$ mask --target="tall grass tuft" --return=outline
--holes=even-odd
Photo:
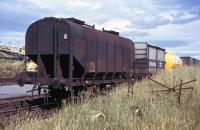
[[[30,121],[18,122],[17,124],[8,126],[7,129],[46,130],[52,129],[53,130],[91,130],[95,129],[100,130],[109,129],[116,130],[120,129],[129,130],[127,129],[136,130],[181,130],[179,129],[187,130],[192,129],[196,130],[200,129],[200,68],[187,67],[183,67],[174,70],[170,72],[161,72],[152,78],[166,85],[171,86],[180,82],[180,79],[187,81],[194,79],[198,79],[195,83],[191,83],[183,87],[194,87],[191,100],[187,101],[189,92],[188,90],[182,91],[181,103],[180,106],[177,106],[176,101],[176,95],[169,93],[152,93],[152,90],[156,90],[163,89],[158,85],[149,80],[145,79],[145,80],[136,82],[133,87],[134,87],[134,92],[133,97],[127,97],[127,85],[122,85],[115,91],[113,91],[106,96],[101,96],[92,99],[85,103],[81,104],[69,104],[65,105],[59,113],[52,117],[44,120],[38,119],[27,119]],[[106,119],[100,119],[95,121],[91,121],[90,113],[93,111],[100,111],[105,114]],[[132,106],[137,106],[141,109],[143,117],[134,116],[133,111],[129,108]]]

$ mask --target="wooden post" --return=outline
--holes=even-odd
[[[130,89],[131,85],[131,74],[129,72],[129,74],[128,77],[129,75],[128,80],[128,98],[130,93],[131,89],[130,91],[131,87]]]
[[[129,77],[128,86],[128,96],[129,98],[130,88],[130,79]]]
[[[131,89],[132,99],[133,97],[133,87],[132,80],[132,76],[130,80]]]
[[[180,87],[177,95],[177,104],[180,105],[181,101],[181,93],[183,80],[181,79],[180,83]]]

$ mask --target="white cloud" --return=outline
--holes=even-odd
[[[186,40],[195,41],[190,43],[191,46],[196,46],[195,51],[199,46],[200,42],[199,36],[200,32],[197,27],[199,27],[200,23],[198,19],[200,15],[200,5],[190,5],[186,3],[172,0],[167,1],[161,0],[157,1],[153,0],[128,0],[124,1],[120,0],[114,0],[110,1],[106,0],[97,1],[91,0],[73,0],[75,1],[67,0],[17,0],[12,2],[8,1],[0,1],[0,15],[3,15],[6,20],[22,22],[23,21],[18,20],[16,14],[20,16],[26,24],[21,25],[29,25],[30,21],[34,21],[41,18],[50,16],[59,17],[75,17],[85,21],[89,24],[96,24],[96,27],[100,29],[104,28],[108,30],[114,30],[119,31],[121,35],[130,38],[134,40],[147,41],[152,40],[164,40],[168,39],[181,40]],[[0,39],[6,42],[12,41],[14,43],[20,42],[24,42],[24,38],[25,32],[19,32],[12,30],[8,30],[7,33],[1,32]],[[0,27],[4,28],[3,27],[3,23],[1,23]],[[17,24],[14,26],[19,26],[17,22],[14,22]],[[187,49],[185,48],[178,47],[182,49]],[[8,14],[4,13],[8,11]],[[33,19],[28,19],[31,17]]]
[[[138,8],[134,8],[134,12],[135,14],[139,14],[140,15],[145,14],[145,11],[142,9]]]
[[[200,20],[196,21],[190,23],[184,24],[177,25],[179,24],[170,24],[158,27],[159,28],[151,29],[152,30],[147,30],[147,32],[151,34],[151,38],[164,39],[183,39],[181,40],[188,39],[186,40],[190,39],[194,39],[198,40],[199,39],[200,41],[199,33],[200,35],[200,30],[197,28],[200,24]]]
[[[102,4],[96,1],[84,0],[77,0],[73,1],[69,0],[50,0],[52,1],[46,0],[28,0],[26,1],[30,3],[28,4],[31,4],[36,8],[48,10],[50,10],[48,11],[52,10],[56,12],[65,12],[66,10],[73,9],[83,9],[96,10],[101,8],[102,6]]]
[[[126,29],[127,28],[131,25],[131,22],[130,21],[117,18],[113,18],[115,19],[112,19],[106,22],[101,25],[98,26],[101,28],[102,28],[114,30],[120,30],[118,31],[122,30],[121,31]]]
[[[184,14],[179,18],[182,19],[189,19],[199,16],[196,14],[191,14],[185,11],[184,10]]]
[[[167,13],[161,13],[157,16],[159,16],[164,19],[171,21],[175,20],[173,19],[175,18],[171,15]]]
[[[196,57],[200,57],[200,36],[199,38],[200,30],[197,28],[200,24],[200,20],[196,21],[190,23],[184,24],[177,25],[179,24],[171,24],[163,26],[161,26],[157,28],[149,30],[147,30],[145,31],[151,35],[144,37],[138,37],[139,40],[144,41],[156,40],[161,42],[160,44],[162,44],[162,42],[167,40],[169,41],[168,45],[167,45],[169,49],[175,51],[180,56],[186,56],[188,55]],[[170,40],[173,40],[171,39],[179,41],[183,41],[187,42],[187,44],[178,42],[176,43],[170,43]],[[159,43],[157,43],[158,44],[159,46]]]
[[[4,32],[0,32],[0,40],[1,38],[0,44],[3,45],[1,44],[5,45],[9,45],[20,46],[24,46],[25,36],[24,32],[17,32],[8,31]]]

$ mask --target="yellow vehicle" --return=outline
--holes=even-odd
[[[27,61],[26,62],[26,70],[29,72],[36,72],[37,70],[37,64],[35,63],[31,60]]]
[[[165,68],[166,70],[170,70],[177,67],[182,66],[182,60],[177,56],[176,56],[175,52],[167,50],[166,51],[165,56],[165,60],[166,64],[165,62]]]

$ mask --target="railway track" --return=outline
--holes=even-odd
[[[29,119],[36,118],[43,119],[51,116],[51,118],[54,113],[57,113],[57,111],[61,104],[60,103],[62,102],[57,102],[52,98],[48,95],[35,95],[31,96],[25,96],[8,98],[0,99],[0,130],[1,128],[3,129],[8,125],[12,124],[15,125],[19,125],[21,121]],[[88,93],[85,93],[86,95],[82,97],[75,97],[68,101],[70,103],[78,103],[84,101],[85,96],[87,95],[89,99],[95,97],[94,93],[93,95],[92,93],[91,95],[92,89],[91,92],[88,89]],[[101,92],[99,92],[96,96],[98,95],[104,95],[103,91]]]
[[[2,129],[6,127],[8,125],[12,123],[13,123],[30,118],[46,118],[52,115],[55,111],[58,106],[56,101],[55,101],[49,97],[47,98],[43,95],[39,96],[39,95],[35,96],[27,96],[11,98],[4,99],[0,99],[0,129]]]

